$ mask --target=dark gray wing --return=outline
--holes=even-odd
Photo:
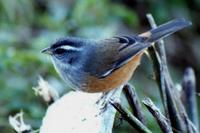
[[[119,37],[115,37],[108,39],[97,41],[97,43],[95,45],[98,47],[95,53],[94,53],[90,59],[90,63],[87,63],[86,72],[88,72],[92,75],[99,78],[104,78],[106,77],[119,68],[125,64],[132,59],[132,57],[136,55],[149,46],[151,45],[145,42],[147,38],[143,37],[135,36],[130,37],[126,36],[121,36]]]
[[[175,32],[180,30],[186,27],[191,25],[191,22],[183,19],[175,19],[156,28],[144,33],[139,35],[140,36],[126,36],[116,37],[109,39],[102,40],[97,42],[97,46],[95,47],[98,47],[97,52],[93,55],[96,55],[90,60],[93,60],[92,63],[88,63],[92,66],[89,70],[90,74],[100,78],[103,78],[107,76],[125,64],[132,59],[132,57],[136,55],[142,51],[144,49],[150,46],[152,43],[157,41],[170,35]]]

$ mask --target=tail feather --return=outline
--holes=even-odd
[[[180,30],[193,24],[191,22],[186,20],[182,18],[183,19],[177,19],[173,20],[161,25],[154,29],[150,30],[150,36],[148,40],[147,41],[151,43],[154,42],[155,42],[168,36],[174,33],[175,32]]]

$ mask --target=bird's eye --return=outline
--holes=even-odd
[[[64,49],[57,49],[53,52],[56,52],[54,53],[60,55],[66,52],[66,50]]]

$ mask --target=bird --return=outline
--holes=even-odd
[[[98,40],[85,38],[73,37],[67,37],[61,38],[56,41],[46,48],[40,52],[50,55],[51,59],[56,70],[62,78],[72,89],[85,92],[92,93],[103,92],[105,93],[115,89],[122,85],[125,85],[130,80],[136,69],[140,63],[142,55],[144,55],[146,49],[151,46],[158,41],[182,29],[191,25],[191,22],[182,18],[178,18],[180,19],[175,19],[161,25],[156,28],[137,35],[123,36],[116,36],[105,39],[100,39]]]

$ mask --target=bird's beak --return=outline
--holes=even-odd
[[[54,54],[53,53],[50,47],[48,47],[44,49],[40,52],[42,53],[50,55]]]

